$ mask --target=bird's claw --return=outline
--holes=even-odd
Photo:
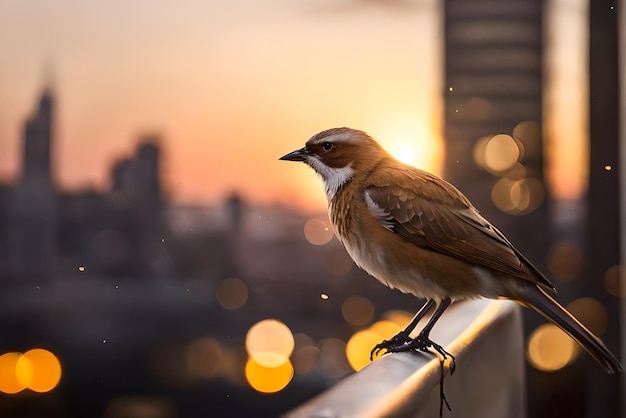
[[[389,340],[385,340],[378,344],[371,350],[370,355],[370,362],[376,356],[383,350],[385,350],[385,354],[392,352],[406,351],[399,349],[402,347],[411,342],[412,340],[406,332],[402,331],[390,339]]]
[[[373,360],[374,356],[378,355],[381,350],[385,350],[385,354],[395,352],[421,351],[426,352],[431,348],[442,356],[443,360],[451,359],[449,368],[451,374],[455,372],[456,366],[455,357],[438,344],[429,339],[428,336],[420,334],[416,338],[412,339],[403,331],[398,334],[389,340],[385,340],[374,347],[370,354],[370,360]]]

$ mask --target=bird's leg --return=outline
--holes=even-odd
[[[387,352],[418,351],[427,351],[431,347],[440,354],[445,361],[449,356],[451,358],[450,371],[452,374],[455,369],[455,358],[440,345],[430,340],[429,335],[432,329],[443,313],[451,303],[451,299],[446,297],[439,305],[431,317],[426,325],[415,338],[400,346],[394,346],[387,348]]]
[[[441,363],[440,392],[440,418],[443,416],[443,408],[444,404],[450,412],[451,409],[445,396],[443,387],[444,371],[443,369],[445,360],[449,357],[451,358],[450,369],[450,373],[453,374],[456,367],[454,356],[448,352],[440,345],[430,340],[429,335],[432,329],[443,313],[451,303],[451,298],[445,298],[439,305],[429,320],[426,325],[414,339],[410,339],[401,345],[392,345],[388,347],[382,347],[388,352],[417,351],[427,351],[431,347],[442,356]],[[409,325],[414,327],[417,322],[415,319]],[[431,299],[428,303],[435,303]],[[418,314],[424,310],[423,307]]]
[[[390,348],[400,348],[412,341],[409,335],[414,330],[418,323],[433,306],[436,302],[431,299],[425,302],[425,303],[415,315],[405,329],[393,337],[389,340],[385,340],[374,347],[371,351],[370,356],[370,360],[382,350],[386,350],[386,352],[405,351],[400,349],[396,350],[390,350]]]

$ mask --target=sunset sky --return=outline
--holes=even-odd
[[[19,171],[20,141],[24,119],[33,111],[38,94],[46,83],[51,83],[57,98],[54,161],[56,182],[66,191],[87,188],[107,189],[109,168],[116,159],[130,155],[142,134],[161,134],[166,189],[176,202],[215,204],[235,189],[256,203],[281,202],[315,210],[325,207],[322,187],[308,168],[278,161],[278,157],[300,146],[313,134],[329,127],[350,126],[368,131],[388,149],[413,164],[438,173],[443,150],[440,130],[442,105],[441,8],[439,0],[184,0],[173,2],[160,0],[89,2],[74,0],[5,0],[0,5],[0,135],[0,182],[12,181]],[[578,183],[569,186],[553,175],[563,197],[577,197],[585,170],[559,174]],[[574,161],[585,161],[584,147],[573,147],[579,151]],[[572,135],[581,135],[584,119]],[[551,143],[553,155],[558,155],[555,138]],[[574,50],[575,59],[585,58]]]

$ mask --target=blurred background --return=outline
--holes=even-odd
[[[561,302],[618,354],[620,347],[619,296],[619,137],[618,5],[615,1],[561,0],[215,0],[82,2],[78,1],[6,0],[0,3],[0,284],[0,415],[10,417],[131,417],[278,416],[367,364],[370,347],[402,329],[422,302],[385,288],[355,267],[333,235],[326,213],[323,187],[309,168],[277,161],[280,156],[299,147],[315,132],[344,125],[368,131],[398,159],[448,178],[556,284]],[[530,311],[525,316],[529,416],[619,417],[621,387],[562,333]]]

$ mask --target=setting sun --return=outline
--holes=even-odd
[[[370,132],[374,137],[393,157],[406,164],[437,174],[441,172],[442,150],[442,143],[439,111],[440,113],[439,101],[435,100],[431,107],[422,112],[418,112],[414,114],[398,112],[398,114],[390,116],[388,120],[381,126]]]

